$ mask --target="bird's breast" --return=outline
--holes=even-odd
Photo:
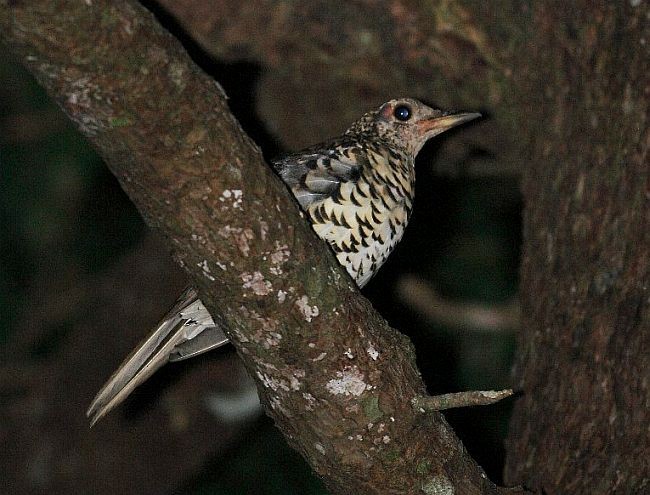
[[[412,209],[414,176],[402,173],[399,169],[372,162],[373,166],[363,171],[357,181],[342,182],[336,194],[308,206],[307,211],[317,234],[331,245],[339,261],[361,288],[368,281],[386,260],[393,249],[402,237]]]

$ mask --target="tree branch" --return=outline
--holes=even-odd
[[[215,318],[227,330],[249,373],[257,379],[262,403],[294,448],[301,452],[334,493],[440,493],[440,487],[458,494],[498,493],[437,412],[425,421],[411,406],[410,399],[424,393],[410,343],[377,315],[306,223],[281,182],[263,162],[261,155],[228,111],[223,91],[191,62],[177,42],[137,3],[126,1],[35,1],[27,3],[1,0],[0,34],[102,155],[150,226],[164,233]]]
[[[493,404],[511,396],[514,392],[510,389],[506,389],[497,391],[493,390],[479,391],[470,391],[429,396],[416,396],[411,401],[414,408],[422,413],[434,411],[439,411],[454,408],[475,406],[488,405]]]
[[[423,280],[416,276],[408,275],[401,277],[397,284],[396,291],[400,299],[434,324],[440,324],[465,331],[480,333],[514,333],[519,329],[521,317],[517,301],[513,300],[503,304],[482,304],[450,301],[441,296]]]

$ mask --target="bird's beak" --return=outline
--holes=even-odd
[[[432,137],[459,125],[483,116],[479,113],[456,113],[458,114],[445,115],[438,117],[423,120],[417,123],[420,134]]]

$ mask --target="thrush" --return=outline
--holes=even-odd
[[[337,259],[361,289],[384,263],[402,237],[413,207],[415,175],[414,160],[427,140],[458,125],[480,117],[479,113],[451,113],[432,108],[414,99],[403,98],[389,101],[377,109],[367,113],[349,127],[342,136],[274,161],[273,166],[293,194],[318,235],[329,244]],[[93,424],[122,401],[137,387],[168,361],[179,361],[221,346],[228,342],[227,336],[215,323],[193,288],[188,288],[154,330],[125,360],[98,393],[87,412]]]

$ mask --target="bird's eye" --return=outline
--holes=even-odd
[[[400,105],[395,108],[394,112],[394,116],[397,120],[402,121],[406,121],[410,119],[411,117],[411,110],[408,106],[404,105]]]

